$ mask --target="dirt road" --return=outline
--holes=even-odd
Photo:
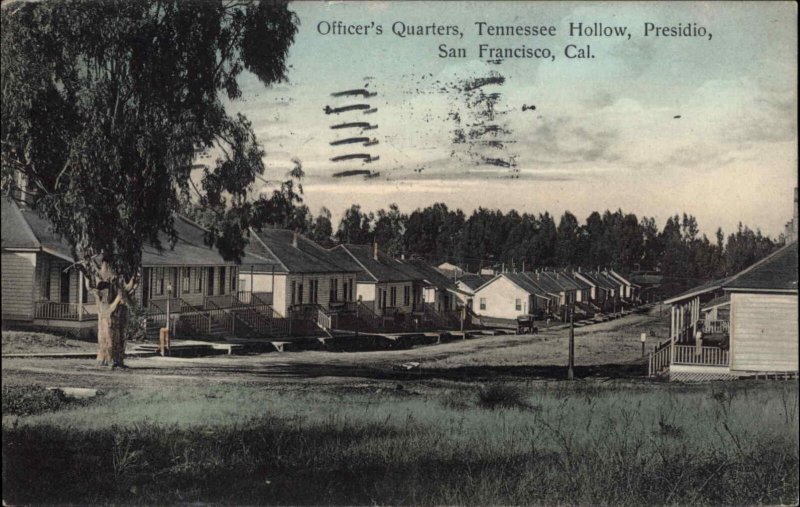
[[[92,360],[70,359],[3,359],[2,380],[5,386],[26,384],[104,388],[123,387],[151,387],[222,382],[265,384],[349,383],[367,380],[378,381],[449,380],[470,382],[474,381],[524,379],[564,379],[567,357],[568,329],[547,330],[535,335],[490,336],[406,350],[366,352],[338,352],[312,351],[241,356],[221,356],[194,358],[130,358],[126,369],[112,371],[95,365]],[[666,333],[666,319],[653,312],[649,315],[630,315],[617,320],[576,329],[576,377],[630,377],[642,375],[644,363],[641,358],[640,333],[654,331],[662,340]],[[417,361],[421,366],[409,371],[399,369],[399,364]],[[656,343],[651,339],[648,348]]]

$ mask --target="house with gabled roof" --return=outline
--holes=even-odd
[[[558,299],[558,295],[548,292],[523,273],[506,272],[499,274],[479,287],[474,292],[472,309],[475,314],[487,317],[503,319],[514,319],[522,315],[529,315],[549,311],[554,307]]]
[[[4,325],[22,325],[53,329],[64,329],[86,334],[96,331],[97,310],[93,296],[86,288],[82,273],[74,268],[70,245],[53,231],[51,224],[34,211],[3,197],[2,201],[2,317]],[[143,247],[140,280],[134,296],[144,310],[148,321],[155,326],[165,325],[168,312],[175,333],[199,337],[217,334],[233,333],[237,320],[240,332],[253,331],[243,320],[230,314],[231,308],[249,306],[241,298],[250,299],[250,295],[238,291],[239,265],[223,259],[219,253],[205,244],[205,229],[185,217],[176,215],[174,222],[177,240],[173,248],[166,246],[161,250],[149,245]],[[254,265],[268,260],[251,254],[244,254],[243,261]],[[168,245],[165,237],[161,243]]]
[[[611,300],[616,297],[619,284],[609,280],[599,272],[595,271],[575,271],[572,275],[590,285],[590,300],[596,304],[601,305],[607,301]]]
[[[258,231],[252,229],[248,250],[273,262],[254,265],[243,265],[239,275],[242,286],[259,294],[268,294],[274,311],[286,317],[292,309],[299,313],[308,313],[310,307],[318,307],[328,312],[335,312],[355,301],[357,296],[356,281],[360,270],[354,265],[343,264],[339,256],[306,237],[291,230],[274,228],[264,228]]]
[[[457,303],[467,294],[459,288],[454,280],[426,262],[418,259],[401,259],[399,263],[401,269],[410,270],[410,274],[419,281],[424,303],[432,306],[433,310],[441,313],[452,312],[457,309]]]
[[[724,378],[732,376],[769,375],[798,375],[798,246],[796,241],[779,249],[770,255],[733,276],[709,282],[664,301],[671,306],[670,336],[649,356],[649,371],[652,376],[668,374],[670,379],[685,380]],[[727,295],[727,316],[718,312],[713,320],[701,310],[725,307]]]
[[[612,269],[609,269],[604,273],[609,277],[620,282],[620,297],[624,298],[630,301],[638,300],[640,286],[634,283],[627,277]]]
[[[494,277],[493,275],[483,275],[470,273],[466,273],[456,280],[456,286],[461,292],[460,301],[472,308],[472,299],[476,290]]]
[[[329,250],[335,255],[339,264],[347,269],[356,271],[356,296],[371,312],[380,317],[398,314],[411,314],[416,307],[424,302],[421,287],[422,280],[417,273],[404,268],[400,261],[380,251],[377,245],[363,245],[341,244]]]
[[[565,274],[574,282],[577,287],[576,292],[576,302],[585,303],[590,303],[592,298],[591,294],[593,285],[589,283],[580,277],[577,276],[575,271],[565,272]]]

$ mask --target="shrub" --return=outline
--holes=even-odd
[[[3,387],[2,389],[2,413],[5,415],[16,415],[21,416],[30,415],[46,411],[53,411],[61,409],[71,401],[61,390],[50,390],[40,387],[35,386],[15,387]]]
[[[491,384],[482,388],[478,394],[478,404],[483,408],[491,409],[504,408],[528,408],[530,407],[521,388],[512,384]]]

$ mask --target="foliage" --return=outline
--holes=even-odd
[[[306,390],[236,386],[150,390],[114,395],[77,409],[20,418],[16,429],[3,425],[4,496],[7,503],[64,504],[163,504],[200,502],[229,504],[556,505],[742,505],[795,503],[798,495],[798,454],[797,383],[737,382],[698,386],[597,383],[520,383],[517,388],[537,409],[477,409],[458,400],[475,399],[475,386],[428,391],[425,396],[348,386]],[[453,404],[453,389],[464,391]]]
[[[772,252],[779,244],[757,232],[740,225],[736,233],[729,235],[726,242],[722,230],[718,228],[713,242],[700,233],[696,218],[687,214],[670,216],[660,231],[654,219],[620,211],[591,212],[583,224],[568,210],[557,220],[547,212],[538,215],[478,208],[467,218],[461,210],[451,210],[441,202],[405,215],[394,203],[388,210],[378,210],[376,214],[366,213],[358,206],[352,206],[343,216],[336,236],[338,241],[365,244],[375,241],[387,252],[425,258],[432,263],[453,262],[474,271],[487,266],[516,270],[552,267],[612,268],[625,271],[656,270],[665,275],[690,279],[726,276],[735,273]]]
[[[25,416],[47,411],[54,411],[63,408],[73,401],[60,390],[56,389],[51,390],[36,386],[13,387],[3,386],[2,391],[2,411],[3,415],[12,415]]]
[[[478,403],[481,407],[490,409],[507,408],[527,408],[529,405],[525,398],[524,391],[517,385],[511,384],[493,383],[480,389],[478,396]]]
[[[2,14],[2,186],[8,192],[22,180],[27,202],[54,225],[55,230],[71,245],[76,268],[85,273],[88,287],[98,302],[98,336],[101,353],[110,341],[115,362],[121,360],[120,334],[138,277],[142,248],[148,243],[160,248],[176,240],[173,221],[182,197],[194,194],[201,204],[214,212],[215,219],[207,239],[227,259],[240,259],[245,243],[245,232],[261,211],[272,212],[269,201],[253,204],[248,199],[248,190],[263,171],[263,151],[246,116],[228,116],[222,98],[233,100],[242,95],[236,79],[247,70],[267,85],[285,78],[285,59],[296,32],[297,19],[283,1],[243,2],[63,1],[5,3]],[[200,168],[203,175],[193,179],[194,162],[202,155],[214,161]]]

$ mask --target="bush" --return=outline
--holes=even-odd
[[[530,408],[521,387],[511,384],[491,384],[479,390],[478,397],[478,405],[483,408],[491,409],[504,408]]]
[[[72,401],[61,390],[49,390],[41,387],[33,386],[27,386],[23,387],[2,387],[2,411],[3,415],[12,415],[25,416],[47,411],[53,411],[61,409]]]

